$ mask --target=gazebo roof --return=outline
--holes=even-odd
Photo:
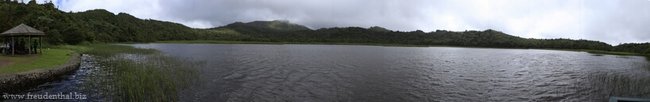
[[[45,35],[45,33],[41,31],[31,27],[24,24],[21,24],[17,26],[4,32],[0,34],[0,36],[41,36]]]

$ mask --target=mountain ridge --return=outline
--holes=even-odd
[[[222,26],[205,29],[197,29],[188,27],[179,23],[149,19],[141,19],[126,13],[119,13],[115,14],[102,9],[90,10],[82,12],[64,12],[56,9],[52,3],[38,4],[31,2],[25,4],[13,2],[0,1],[0,21],[5,22],[0,25],[0,29],[8,29],[20,23],[24,23],[46,32],[47,42],[51,44],[72,44],[102,42],[149,42],[173,40],[213,40],[236,41],[281,42],[306,42],[341,43],[365,43],[388,44],[429,45],[480,47],[515,48],[569,49],[582,49],[612,51],[621,51],[650,54],[650,48],[648,43],[629,43],[613,46],[603,42],[591,40],[555,39],[544,39],[524,38],[507,34],[502,32],[490,29],[482,31],[468,31],[460,32],[441,30],[426,32],[420,30],[412,31],[396,31],[376,26],[367,28],[357,27],[339,27],[312,29],[302,25],[280,20],[268,21],[237,22]]]

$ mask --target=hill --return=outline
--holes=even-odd
[[[148,19],[140,19],[126,13],[115,14],[105,10],[100,9],[81,12],[64,12],[56,9],[52,3],[38,4],[33,0],[26,4],[10,1],[0,1],[0,23],[0,30],[9,29],[23,22],[47,33],[46,41],[50,44],[76,44],[88,42],[149,42],[171,40],[212,40],[235,41],[280,42],[300,42],[309,43],[313,42],[324,43],[362,43],[385,44],[424,45],[434,45],[480,47],[517,48],[571,49],[578,49],[631,52],[650,54],[649,43],[631,43],[614,46],[598,41],[586,40],[558,39],[536,39],[513,36],[496,30],[472,31],[455,32],[451,31],[439,30],[433,32],[413,31],[395,31],[376,26],[368,28],[354,27],[345,27],[323,28],[314,30],[302,25],[294,24],[287,21],[256,21],[244,23],[238,22],[219,27],[207,29],[195,29],[177,23]]]
[[[466,46],[471,47],[487,47],[510,48],[538,48],[561,49],[581,49],[608,50],[612,49],[612,46],[603,42],[587,40],[555,39],[528,39],[510,35],[494,30],[456,32],[440,30],[433,32],[414,31],[408,32],[394,31],[379,27],[361,28],[362,27],[328,28],[313,30],[279,31],[270,29],[262,30],[257,29],[253,30],[249,29],[243,29],[249,27],[235,27],[228,25],[227,26],[214,28],[211,30],[227,30],[237,35],[241,38],[237,41],[255,41],[278,42],[308,42],[331,43],[365,43],[388,44],[424,45]]]
[[[234,29],[240,31],[246,31],[250,33],[254,33],[275,32],[289,32],[293,31],[310,30],[312,30],[302,25],[294,24],[287,21],[284,21],[276,20],[274,21],[255,21],[246,23],[238,22],[233,23],[219,28],[227,28]]]
[[[0,24],[0,29],[8,29],[22,23],[32,26],[45,32],[48,35],[46,41],[51,44],[76,44],[84,42],[147,42],[163,40],[185,40],[196,39],[198,35],[198,31],[177,23],[154,20],[144,20],[125,13],[114,14],[105,10],[91,10],[83,12],[64,12],[56,9],[52,3],[38,4],[33,0],[26,4],[15,2],[0,1],[0,21],[4,23]]]

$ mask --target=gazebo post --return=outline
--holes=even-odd
[[[32,53],[31,49],[32,51],[31,44],[31,36],[27,36],[27,42],[26,40],[27,45],[26,43],[27,46],[28,54],[32,54]]]
[[[43,53],[42,48],[43,44],[42,41],[43,37],[42,35],[39,39],[39,41],[40,39],[39,44],[40,42],[39,47],[41,51],[41,53]]]
[[[12,52],[12,55],[16,54],[15,53],[15,41],[13,36],[11,37],[12,41],[11,43],[12,47],[11,45]]]
[[[7,48],[3,48],[2,51],[3,54],[8,54],[8,46],[9,46],[7,42],[8,39],[4,37],[2,37],[3,41],[3,46],[7,46]]]
[[[42,52],[43,54],[42,47],[42,37],[43,39],[42,35],[40,38],[39,36],[39,43],[37,47],[38,47],[38,49],[37,53],[41,54]]]
[[[30,36],[30,42],[31,46],[30,44],[30,50],[32,54],[35,54],[36,51],[34,50],[36,49],[34,45],[35,43],[32,36],[31,38]]]
[[[40,52],[42,53],[42,37],[45,35],[44,32],[38,30],[34,28],[28,26],[24,24],[21,24],[0,34],[6,42],[12,43],[10,44],[11,50],[11,55],[15,55],[16,53],[16,40],[20,40],[21,41],[20,45],[21,51],[19,52],[24,52],[24,50],[28,50],[26,54],[36,54]],[[9,53],[9,49],[6,49],[5,53],[7,54]],[[11,41],[9,42],[7,37],[11,37]],[[35,36],[38,39],[34,39]],[[18,39],[15,37],[19,37]]]
[[[8,41],[8,39],[4,37],[2,37],[3,41],[3,46],[6,46],[8,48],[3,48],[2,51],[3,54],[7,55],[8,54],[8,50],[9,44],[7,43]]]

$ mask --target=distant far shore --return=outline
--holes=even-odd
[[[643,56],[650,57],[650,55],[648,55],[637,53],[628,52],[610,51],[597,50],[583,49],[557,49],[535,48],[510,48],[490,47],[486,47],[464,46],[457,46],[435,45],[423,45],[401,44],[393,44],[371,43],[352,43],[330,42],[273,42],[251,41],[234,41],[214,40],[173,40],[169,41],[158,41],[153,43],[165,43],[188,44],[304,44],[327,45],[358,45],[379,46],[383,46],[406,47],[453,47],[476,48],[488,48],[511,49],[530,49],[551,50],[574,51],[581,52],[585,52],[595,54],[619,55],[626,56]]]

